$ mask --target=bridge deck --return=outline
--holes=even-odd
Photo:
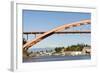
[[[92,32],[89,30],[87,31],[70,31],[58,32],[53,33],[56,34],[78,34],[85,33],[83,34],[87,33],[85,34],[90,33]],[[46,32],[44,32],[23,32],[23,34],[42,34]]]

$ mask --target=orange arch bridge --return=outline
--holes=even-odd
[[[24,50],[26,47],[27,49],[31,47],[39,42],[49,36],[55,33],[56,32],[57,32],[70,28],[79,26],[84,25],[91,24],[91,20],[89,19],[87,20],[83,20],[81,21],[68,24],[65,24],[61,26],[55,28],[42,34],[34,39],[30,41],[23,45]]]

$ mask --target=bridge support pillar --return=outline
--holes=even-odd
[[[35,36],[36,39],[36,34],[34,34]]]
[[[28,39],[28,33],[27,35],[27,41]]]

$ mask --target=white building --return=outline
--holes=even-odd
[[[90,56],[91,52],[91,47],[84,47],[82,51],[82,54],[89,54]]]
[[[71,55],[73,56],[78,55],[82,55],[82,52],[80,51],[75,51],[71,52]]]

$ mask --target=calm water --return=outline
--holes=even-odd
[[[54,61],[61,61],[74,60],[82,60],[91,59],[91,56],[43,56],[41,57],[35,57],[27,59],[23,59],[23,63],[24,61],[25,63],[28,62],[41,62]]]

